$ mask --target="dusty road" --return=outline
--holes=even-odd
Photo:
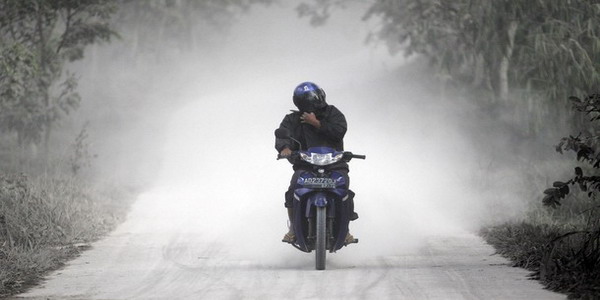
[[[301,253],[277,241],[281,230],[265,230],[264,234],[254,234],[242,228],[240,242],[250,243],[249,239],[258,239],[241,250],[225,237],[241,228],[221,230],[208,212],[190,214],[193,204],[186,200],[179,200],[176,206],[165,208],[162,193],[143,195],[135,205],[128,221],[106,238],[94,244],[92,248],[68,264],[64,269],[54,272],[42,285],[17,297],[21,299],[283,299],[291,298],[332,299],[565,299],[563,295],[552,293],[543,289],[536,281],[528,280],[526,270],[510,267],[505,259],[493,254],[493,249],[476,236],[465,232],[448,233],[438,236],[428,236],[400,251],[382,255],[361,252],[361,247],[374,249],[368,236],[361,236],[361,244],[343,249],[338,253],[328,255],[328,270],[314,271],[313,255]],[[202,225],[204,219],[209,225]]]
[[[163,170],[157,170],[159,186],[140,195],[125,223],[61,270],[54,272],[41,285],[17,297],[23,299],[390,299],[565,299],[565,296],[547,291],[536,281],[528,280],[528,271],[510,267],[508,261],[494,254],[494,250],[471,232],[481,221],[521,211],[524,202],[503,185],[494,186],[517,176],[494,177],[490,170],[481,171],[471,153],[468,142],[453,125],[454,111],[440,108],[433,100],[425,103],[410,100],[423,98],[420,88],[400,86],[395,93],[381,87],[389,81],[373,80],[363,89],[342,90],[331,88],[342,106],[354,125],[345,138],[348,150],[367,155],[367,161],[351,162],[352,187],[357,193],[357,207],[361,218],[351,224],[352,233],[361,241],[334,254],[328,254],[326,271],[314,271],[314,255],[302,253],[280,241],[285,229],[286,216],[282,203],[283,192],[289,181],[291,167],[285,161],[275,161],[272,132],[291,105],[287,93],[279,98],[251,96],[258,101],[238,101],[248,97],[249,91],[260,94],[263,90],[242,89],[226,94],[191,96],[196,101],[176,112],[168,127]],[[357,90],[369,91],[377,106],[361,100]],[[273,99],[288,99],[277,104],[277,114],[265,116],[262,112],[273,111]],[[391,78],[389,82],[412,82],[407,74],[402,80]]]

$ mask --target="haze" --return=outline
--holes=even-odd
[[[91,69],[84,61],[77,65],[82,70],[81,91],[84,102],[78,122],[89,121],[96,154],[95,168],[103,177],[134,183],[144,190],[132,211],[145,217],[144,231],[155,232],[172,230],[204,236],[206,241],[216,241],[228,255],[270,265],[290,264],[311,266],[312,255],[303,254],[280,241],[286,229],[286,214],[283,204],[283,194],[293,173],[287,161],[276,161],[273,131],[293,106],[291,96],[293,88],[300,82],[313,81],[325,89],[328,103],[339,108],[346,116],[349,126],[345,141],[346,150],[367,156],[366,161],[355,160],[350,163],[351,188],[356,192],[356,209],[361,218],[351,224],[351,231],[361,241],[327,258],[334,264],[342,264],[347,260],[370,260],[380,256],[416,251],[427,236],[477,231],[482,225],[519,217],[530,204],[523,196],[521,177],[506,170],[494,155],[504,151],[504,143],[510,139],[475,140],[472,128],[486,128],[485,123],[475,124],[468,105],[443,93],[440,85],[418,58],[391,57],[383,45],[365,44],[363,39],[378,22],[361,22],[363,7],[359,6],[336,12],[325,26],[313,29],[306,19],[298,19],[293,10],[295,4],[254,8],[235,23],[222,40],[216,39],[202,53],[186,53],[157,59],[156,64],[131,66],[116,58],[107,57],[119,42],[95,49],[106,59]],[[104,100],[118,105],[110,110],[102,109]],[[481,147],[495,150],[482,154]]]

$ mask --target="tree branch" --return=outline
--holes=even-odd
[[[76,12],[76,11],[72,13],[70,7],[68,7],[67,10],[67,14],[65,22],[66,22],[65,27],[65,29],[61,37],[61,40],[55,52],[58,55],[65,44],[67,39],[67,36],[70,30],[71,22],[72,18]]]

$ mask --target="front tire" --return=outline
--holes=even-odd
[[[315,245],[316,255],[316,270],[324,270],[326,266],[326,207],[316,207],[316,241]]]

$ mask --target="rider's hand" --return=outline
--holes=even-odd
[[[285,148],[280,152],[280,156],[283,157],[288,157],[292,154],[292,150],[289,149],[289,148]]]
[[[311,125],[315,127],[316,128],[320,128],[321,126],[321,125],[320,121],[316,118],[315,114],[311,112],[311,113],[304,112],[300,117],[301,121],[301,123],[306,123]]]

